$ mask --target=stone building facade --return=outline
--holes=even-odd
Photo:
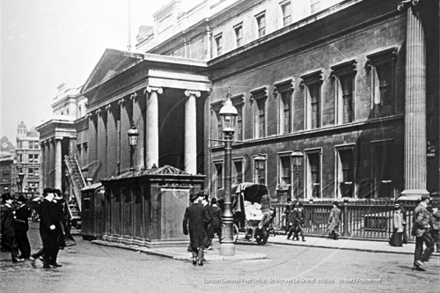
[[[232,0],[204,1],[185,12],[179,0],[173,0],[155,14],[155,26],[144,28],[138,37],[137,52],[106,50],[80,92],[88,100],[86,116],[75,120],[75,144],[71,148],[94,181],[123,173],[133,167],[137,170],[170,165],[192,174],[207,174],[205,187],[214,197],[223,184],[224,172],[224,156],[219,111],[229,92],[239,113],[233,146],[233,183],[258,182],[266,184],[273,199],[283,201],[288,197],[307,199],[332,198],[396,198],[402,195],[414,197],[439,191],[439,3],[435,1],[331,0],[314,1]],[[130,166],[130,150],[127,133],[133,124],[139,130],[138,145],[133,154],[134,166]],[[303,153],[302,165],[296,167],[292,155],[294,151]]]

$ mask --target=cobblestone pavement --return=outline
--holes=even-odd
[[[97,245],[76,236],[77,244],[60,252],[58,261],[64,266],[56,269],[43,269],[41,261],[36,261],[35,268],[30,261],[16,264],[11,262],[9,254],[2,252],[0,260],[1,292],[117,292],[262,292],[290,292],[298,290],[305,292],[437,292],[440,281],[440,260],[436,257],[429,263],[427,272],[411,271],[412,255],[373,253],[368,252],[270,244],[266,247],[255,245],[239,245],[239,249],[245,249],[252,253],[265,253],[268,259],[248,261],[226,261],[206,262],[203,267],[194,266],[188,261],[162,257],[118,248]],[[40,246],[37,227],[33,224],[30,233],[33,250]],[[215,243],[214,250],[210,250],[206,254],[218,254],[219,244]]]

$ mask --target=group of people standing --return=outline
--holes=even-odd
[[[186,208],[183,221],[183,234],[188,235],[189,233],[190,243],[188,248],[192,253],[192,261],[193,265],[203,266],[204,256],[204,250],[212,248],[212,241],[216,233],[221,241],[221,231],[222,219],[221,210],[217,203],[216,199],[212,198],[210,203],[208,195],[203,192],[199,192],[190,196],[191,205]]]
[[[27,232],[29,228],[28,220],[32,213],[31,208],[26,203],[26,198],[20,194],[15,204],[13,198],[8,194],[2,194],[1,221],[2,246],[11,252],[12,262],[19,262],[28,259],[32,261],[34,266],[37,259],[43,260],[43,268],[47,268],[62,267],[57,262],[57,257],[59,250],[67,246],[66,241],[71,245],[75,245],[75,241],[70,233],[69,213],[67,203],[64,199],[59,189],[45,188],[43,191],[43,197],[37,200],[39,217],[40,221],[39,226],[40,235],[43,246],[40,250],[32,254]]]
[[[1,248],[11,252],[11,257],[13,262],[22,262],[26,259],[30,259],[31,250],[30,243],[26,232],[29,230],[28,218],[30,217],[32,212],[30,207],[26,205],[26,198],[22,194],[16,200],[8,193],[2,194],[2,199],[0,208],[1,214]]]

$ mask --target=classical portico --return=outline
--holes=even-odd
[[[135,170],[149,169],[169,164],[190,174],[203,173],[203,152],[204,130],[203,112],[205,105],[205,100],[209,94],[210,82],[207,75],[198,73],[206,71],[206,62],[172,57],[112,50],[107,49],[83,88],[83,94],[88,98],[89,140],[89,165],[96,168],[96,172],[90,171],[95,183],[101,178],[107,178],[127,172],[130,168],[130,149],[127,132],[133,125],[139,132],[138,143],[133,154],[133,166]]]
[[[58,119],[53,119],[44,123],[36,128],[40,133],[41,162],[40,167],[40,195],[45,187],[55,188],[65,191],[67,187],[66,182],[63,182],[64,167],[63,160],[64,156],[75,150],[76,138],[76,131],[73,125],[73,121]]]

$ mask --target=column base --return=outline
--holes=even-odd
[[[425,189],[414,189],[410,190],[406,190],[402,191],[401,196],[399,199],[400,200],[404,200],[413,201],[420,200],[421,196],[430,193]]]
[[[235,247],[234,243],[221,243],[220,248],[220,255],[223,256],[234,256],[235,254]]]

